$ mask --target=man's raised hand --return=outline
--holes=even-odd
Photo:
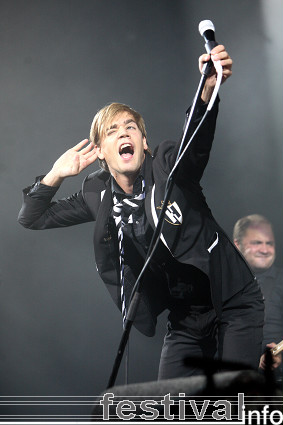
[[[42,183],[49,186],[59,186],[65,178],[77,175],[83,170],[91,164],[94,163],[97,158],[97,151],[92,142],[88,143],[88,139],[84,139],[72,148],[68,150],[62,155],[58,159],[54,164],[51,170],[44,178],[41,182]]]
[[[199,61],[199,68],[200,72],[202,72],[203,65],[208,62],[211,56],[215,61],[220,61],[222,68],[222,79],[221,84],[225,82],[232,74],[232,68],[233,62],[231,58],[223,45],[218,45],[211,50],[211,54],[204,54],[200,56]],[[216,71],[214,67],[212,67],[211,72],[207,79],[206,78],[206,83],[202,95],[202,100],[207,103],[209,102],[213,90],[216,83]]]

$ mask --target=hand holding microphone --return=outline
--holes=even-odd
[[[212,22],[208,20],[200,21],[199,28],[200,35],[204,37],[205,41],[205,46],[207,53],[200,56],[199,60],[199,64],[200,72],[208,76],[206,86],[210,88],[214,88],[216,81],[216,71],[212,64],[211,59],[216,62],[215,66],[217,66],[217,60],[222,67],[222,74],[223,74],[221,83],[225,82],[232,74],[232,64],[233,62],[223,45],[219,45],[215,40],[215,30],[214,26]]]

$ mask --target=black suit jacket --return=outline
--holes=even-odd
[[[210,278],[212,299],[216,312],[220,317],[222,303],[244,288],[254,277],[244,259],[214,219],[203,195],[200,180],[208,160],[214,135],[218,107],[217,103],[210,112],[208,116],[179,166],[167,209],[161,239],[174,258],[182,263],[193,265],[203,271]],[[93,239],[97,269],[117,306],[121,309],[120,296],[118,251],[116,234],[111,231],[110,214],[113,205],[109,173],[100,170],[91,174],[84,180],[81,191],[66,199],[51,201],[56,189],[50,189],[49,195],[45,194],[41,199],[34,199],[28,195],[30,188],[24,189],[24,202],[19,215],[19,222],[24,226],[31,229],[43,229],[73,225],[89,221],[97,221]],[[145,208],[146,216],[151,226],[155,227],[161,210],[167,178],[174,164],[179,147],[179,143],[169,142],[162,142],[156,150],[153,158],[147,153],[144,166],[144,176],[146,187]],[[154,334],[156,316],[167,306],[161,296],[162,288],[153,282],[147,282],[135,326],[146,335]],[[202,117],[203,111],[201,105],[194,123],[195,127]]]

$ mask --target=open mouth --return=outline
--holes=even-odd
[[[126,159],[127,159],[133,156],[134,152],[134,150],[133,146],[129,143],[124,143],[120,146],[119,151],[119,155]]]

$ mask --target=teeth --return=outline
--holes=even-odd
[[[120,147],[120,151],[121,150],[129,146],[130,147],[132,146],[128,143],[124,143],[126,144],[122,144]]]
[[[119,151],[119,153],[122,154],[122,152],[129,151],[127,152],[133,153],[133,148],[131,144],[129,143],[124,143],[120,146]]]

